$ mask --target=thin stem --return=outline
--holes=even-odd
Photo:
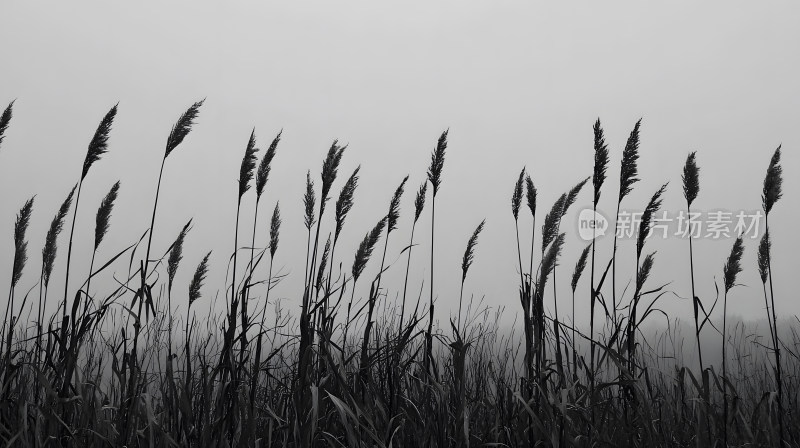
[[[722,371],[723,381],[722,380],[723,393],[723,447],[728,447],[728,414],[727,371],[726,340],[727,332],[727,299],[728,295],[726,290],[724,295],[723,310],[722,348]]]
[[[416,220],[412,225],[411,233],[408,251],[407,263],[407,267],[405,275],[403,293],[401,307],[400,323],[399,328],[399,332],[402,333],[404,320],[407,291],[409,273],[410,269],[411,253],[413,246],[414,235],[416,223]]]
[[[73,243],[74,232],[82,186],[83,177],[79,182],[76,196],[75,205],[73,212],[73,216],[68,247],[65,281],[62,315],[62,326],[66,318],[66,314],[69,285],[69,275],[70,271],[72,247]],[[66,342],[62,342],[63,345]]]
[[[775,309],[774,296],[774,289],[772,277],[771,260],[771,255],[767,257],[768,269],[768,275],[770,290],[770,299],[772,307],[772,315],[774,338],[774,347],[776,363],[775,372],[777,387],[778,420],[779,424],[779,432],[780,446],[784,445],[783,441],[784,427],[783,423],[782,382],[782,370],[780,358],[780,340],[777,328],[777,317]],[[765,216],[765,231],[769,235],[768,217],[768,213]]]

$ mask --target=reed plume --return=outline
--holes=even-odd
[[[191,131],[196,119],[199,114],[199,109],[203,104],[206,99],[193,103],[183,114],[182,114],[173,126],[166,143],[164,159],[166,159],[183,141]]]
[[[690,221],[687,225],[691,226],[691,205],[696,198],[699,192],[699,170],[696,160],[696,152],[691,152],[687,157],[683,171],[682,177],[684,198],[687,204],[687,214]],[[702,350],[700,342],[700,332],[701,328],[700,310],[701,302],[695,291],[693,244],[692,232],[690,231],[688,235],[689,243],[689,260],[692,302],[695,324],[696,338],[698,349],[698,357],[700,365],[700,371],[702,372],[704,368],[702,357]]]
[[[782,196],[782,168],[780,164],[781,150],[781,145],[775,151],[771,159],[763,185],[762,204],[765,213],[769,214],[775,204]]]
[[[84,305],[87,309],[89,302],[91,282],[94,274],[94,263],[98,248],[104,238],[110,227],[110,220],[112,211],[119,192],[120,183],[118,180],[112,187],[102,201],[96,214],[95,223],[95,237],[94,246],[90,263],[90,276],[87,281],[86,294],[86,301]]]
[[[468,241],[468,242],[462,261],[462,284],[466,277],[468,271],[472,264],[474,260],[474,251],[477,244],[479,235],[483,229],[485,224],[485,218],[477,227]]]
[[[120,182],[118,180],[112,187],[102,201],[96,215],[95,237],[94,248],[96,251],[110,228],[110,220],[115,201],[117,199],[120,186]]]
[[[260,162],[256,174],[256,186],[257,202],[262,195],[270,174],[271,172],[271,164],[276,154],[277,148],[282,136],[282,131],[281,129],[271,143]]]
[[[414,223],[417,222],[421,214],[424,209],[426,197],[427,189],[427,182],[423,182],[419,188],[416,195],[415,200],[415,212]]]
[[[576,200],[578,195],[590,178],[588,177],[581,181],[575,185],[566,195],[561,210],[561,214],[559,217],[559,225],[561,219],[565,216],[569,208],[574,204]]]
[[[511,199],[512,214],[515,220],[518,221],[519,215],[519,211],[521,207],[523,191],[523,184],[525,173],[525,168],[523,167],[515,184]]]
[[[540,296],[544,291],[544,287],[550,275],[558,264],[558,259],[561,253],[565,239],[565,233],[560,233],[554,238],[552,243],[547,251],[544,255],[542,262],[542,265],[539,277],[538,288]]]
[[[521,291],[525,291],[525,283],[522,265],[520,240],[519,233],[519,212],[522,204],[523,190],[523,183],[525,179],[525,167],[523,167],[515,184],[514,187],[511,198],[511,207],[512,215],[514,218],[516,245],[517,245],[518,265]]]
[[[630,134],[623,151],[623,156],[621,162],[620,187],[618,202],[621,202],[632,190],[633,184],[639,181],[638,174],[638,168],[637,163],[639,156],[639,145],[640,141],[639,136],[641,119],[636,122],[633,130]]]
[[[762,196],[762,204],[765,214],[765,231],[767,235],[770,231],[769,224],[769,215],[775,204],[782,196],[782,166],[780,165],[781,151],[780,144],[773,154],[769,164],[763,185]],[[783,401],[783,393],[782,368],[780,354],[780,340],[777,328],[777,313],[775,308],[774,295],[774,287],[772,277],[771,262],[771,258],[767,257],[766,261],[768,266],[767,275],[769,283],[770,298],[772,313],[773,346],[775,357],[775,373],[777,388],[778,420],[779,424],[779,434],[782,446],[784,442]]]
[[[74,232],[82,186],[84,180],[93,164],[100,159],[102,155],[106,153],[108,149],[108,139],[117,111],[117,105],[114,105],[107,113],[101,121],[92,138],[88,146],[87,153],[83,164],[81,177],[78,184],[68,246],[66,267],[62,316],[62,324],[65,320],[67,315],[67,303],[69,292],[69,277],[71,261],[71,257]]]
[[[188,296],[189,300],[189,307],[201,297],[201,290],[208,271],[208,264],[211,251],[209,251],[198,265],[190,283]]]
[[[617,328],[617,307],[616,282],[616,259],[618,232],[616,230],[618,223],[621,204],[622,200],[631,192],[634,184],[639,181],[638,174],[639,142],[640,144],[639,134],[641,119],[639,119],[630,134],[623,151],[620,168],[620,182],[616,213],[615,218],[615,227],[612,256],[612,274],[611,278],[612,288],[612,298],[613,326]]]
[[[733,246],[730,254],[723,268],[723,274],[725,289],[726,292],[730,291],[736,284],[737,275],[742,271],[741,264],[741,260],[744,250],[742,236],[740,235],[736,240]]]
[[[331,247],[331,239],[329,234],[323,250],[323,254],[320,260],[320,265],[315,284],[315,287],[318,294],[321,289],[325,274],[325,268],[327,264],[330,253]]]
[[[743,235],[739,235],[735,241],[730,254],[723,268],[723,274],[725,290],[724,291],[723,316],[722,353],[722,366],[723,408],[723,442],[722,446],[728,446],[728,392],[727,392],[729,380],[727,376],[727,354],[726,350],[727,342],[727,300],[729,291],[735,286],[737,276],[741,271],[741,260],[744,250],[743,239]]]
[[[83,164],[82,179],[86,177],[91,166],[100,159],[102,155],[106,153],[108,149],[108,137],[115,117],[117,112],[117,104],[109,110],[109,111],[102,120],[89,144],[87,153]]]
[[[314,183],[310,175],[310,169],[307,173],[306,191],[303,199],[305,214],[304,224],[308,231],[316,223],[315,212],[315,206],[316,198],[314,188]]]
[[[596,218],[598,204],[601,196],[602,186],[606,179],[608,163],[609,163],[609,151],[606,143],[602,126],[599,117],[593,126],[594,142],[594,163],[592,181],[594,189],[593,204],[593,219]],[[592,230],[590,282],[590,397],[594,397],[594,379],[595,359],[594,330],[595,308],[598,294],[595,290],[595,247],[594,242],[596,238],[596,228],[593,224]],[[592,411],[591,419],[592,426],[594,426],[595,415]],[[574,292],[577,282],[573,283],[573,309],[574,307]],[[575,343],[574,330],[573,325],[573,344]],[[573,357],[575,358],[575,351],[573,351]],[[590,431],[590,445],[591,443],[591,433]]]
[[[688,206],[690,206],[696,198],[699,192],[699,169],[696,162],[696,152],[691,152],[688,156],[684,168],[682,178],[684,196],[687,202]]]
[[[274,257],[278,247],[281,221],[279,204],[277,202],[271,219],[270,230],[270,244],[269,248],[271,257]]]
[[[282,129],[275,137],[261,160],[255,173],[256,195],[256,201],[254,209],[254,216],[249,266],[248,279],[248,283],[252,276],[255,269],[254,258],[258,225],[258,216],[260,201],[271,171],[271,164],[275,156],[282,133]]]
[[[15,248],[14,257],[12,279],[11,284],[12,288],[16,287],[21,277],[28,258],[27,253],[27,243],[25,236],[31,218],[35,196],[29,199],[23,206],[18,213],[15,221],[14,232],[14,244]]]
[[[542,226],[542,255],[550,244],[550,243],[554,241],[558,234],[559,226],[559,222],[564,212],[564,206],[567,199],[567,195],[563,193],[553,205],[550,212],[545,217],[544,223]]]
[[[256,166],[257,160],[256,154],[259,150],[256,146],[256,137],[253,129],[250,137],[241,163],[239,181],[239,201],[242,197],[250,188],[250,183],[254,176],[254,171]]]
[[[250,183],[253,178],[257,160],[256,154],[258,150],[256,146],[256,137],[253,129],[249,138],[241,164],[238,186],[238,194],[234,235],[234,244],[231,292],[230,306],[229,327],[231,332],[236,326],[236,319],[235,314],[241,300],[241,328],[242,328],[240,358],[242,363],[246,347],[247,329],[249,324],[248,317],[248,298],[247,296],[249,275],[246,279],[241,291],[241,299],[239,297],[239,292],[236,281],[238,254],[238,240],[240,216],[242,197],[250,188]],[[251,249],[251,265],[253,253]]]
[[[762,283],[766,283],[768,279],[769,265],[769,261],[771,249],[771,244],[768,232],[765,232],[761,239],[759,244],[757,260],[758,270]],[[766,309],[770,309],[768,305]]]
[[[151,308],[153,308],[152,301],[149,292],[150,285],[147,284],[147,279],[156,217],[165,163],[168,157],[185,139],[191,131],[204,100],[192,104],[178,119],[171,129],[166,141],[164,155],[162,159],[157,182],[150,225],[148,231],[148,241],[144,259],[141,263],[141,284],[136,296],[141,299],[135,318],[140,319],[141,309],[146,300]],[[138,397],[133,393],[137,390],[138,375],[132,373],[138,368],[138,341],[141,330],[140,326],[135,326],[129,357],[129,367],[131,371],[126,389],[127,396],[119,412],[122,427],[118,437],[122,444],[127,444],[131,430],[129,426],[130,409],[135,409]]]
[[[593,128],[594,136],[594,167],[592,179],[594,190],[594,206],[596,207],[600,199],[602,186],[606,178],[607,168],[609,161],[609,151],[604,136],[604,134],[599,117],[595,123]]]
[[[359,178],[360,164],[353,172],[343,186],[336,202],[335,209],[335,215],[336,227],[334,237],[334,246],[338,239],[343,228],[345,221],[347,215],[354,205],[354,196],[357,186]]]
[[[329,197],[330,190],[338,174],[338,168],[347,145],[343,146],[339,146],[337,140],[334,140],[323,163],[322,171],[321,174],[322,184],[319,214],[321,218],[324,213],[325,207]]]
[[[387,216],[387,235],[397,228],[397,223],[399,219],[399,211],[400,201],[403,194],[405,185],[410,176],[406,176],[397,188],[390,202],[389,212]]]
[[[11,120],[13,116],[13,105],[15,101],[12,100],[4,110],[0,118],[0,148],[2,144],[5,137],[5,133],[9,126]]]
[[[353,278],[354,284],[362,274],[365,267],[371,256],[375,246],[380,238],[387,220],[384,216],[373,228],[372,230],[365,235],[358,248],[355,256],[351,271]]]
[[[55,262],[57,251],[57,239],[63,228],[65,218],[71,206],[74,195],[77,185],[74,185],[67,197],[61,205],[58,211],[52,221],[45,240],[45,244],[42,250],[43,265],[42,278],[42,282],[45,288],[49,283]]]
[[[430,372],[430,364],[432,353],[432,335],[434,315],[434,259],[435,237],[435,200],[441,184],[449,130],[445,130],[438,139],[437,145],[431,155],[431,163],[427,173],[428,181],[432,184],[433,190],[431,212],[431,255],[430,259],[431,269],[429,316],[428,328],[425,335],[426,339],[426,349],[424,355],[424,370],[428,375]]]
[[[571,283],[571,287],[574,294],[581,276],[586,267],[589,253],[589,249],[592,247],[592,243],[589,243],[583,250],[575,266],[572,277]]]
[[[485,225],[485,218],[476,228],[468,241],[462,260],[462,277],[459,304],[459,308],[457,324],[457,334],[461,335],[461,317],[463,298],[463,292],[465,280],[469,269],[474,261],[474,254],[476,246],[477,246],[478,238]]]
[[[45,244],[42,250],[42,268],[39,289],[39,294],[37,314],[37,346],[41,347],[41,340],[43,312],[46,306],[46,300],[47,290],[54,266],[57,252],[57,239],[63,228],[64,221],[70,208],[77,185],[77,183],[70,191],[67,197],[61,205],[53,219],[46,235]],[[37,362],[40,356],[37,352]]]
[[[661,206],[663,198],[662,197],[666,190],[668,183],[666,183],[658,190],[657,190],[651,198],[643,213],[640,221],[637,242],[637,258],[641,256],[645,240],[649,234],[654,224],[654,215],[657,213]]]
[[[34,196],[25,203],[18,213],[15,221],[14,232],[14,244],[15,248],[12,272],[12,277],[6,311],[5,312],[2,330],[6,332],[6,325],[8,325],[8,332],[5,339],[6,347],[6,363],[10,362],[10,356],[12,340],[15,323],[14,312],[15,308],[14,299],[14,291],[21,277],[28,258],[27,251],[27,243],[25,236],[33,210]]]
[[[306,186],[306,190],[303,199],[304,208],[305,212],[304,217],[304,224],[307,230],[307,243],[306,264],[304,277],[307,281],[310,277],[309,266],[311,260],[310,246],[311,242],[311,228],[316,223],[315,212],[315,207],[316,199],[314,187],[314,183],[310,175],[310,170],[307,171]]]
[[[525,181],[526,187],[526,202],[532,218],[531,235],[531,247],[529,265],[528,280],[532,285],[533,279],[533,263],[535,243],[536,217],[537,195],[539,195],[530,175],[526,175]]]
[[[430,166],[428,170],[428,179],[433,188],[433,193],[434,199],[437,194],[441,184],[443,167],[444,167],[445,155],[448,143],[447,141],[449,130],[445,130],[440,136],[436,147],[432,153]]]
[[[192,220],[190,219],[184,226],[176,239],[173,243],[170,251],[167,264],[168,280],[168,291],[171,291],[176,273],[180,263],[183,258],[183,247],[185,239],[191,227]]]

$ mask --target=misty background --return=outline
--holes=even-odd
[[[612,155],[600,207],[613,217],[622,148],[635,122],[642,117],[639,181],[622,208],[640,211],[663,182],[670,181],[663,208],[673,214],[685,208],[680,177],[687,154],[696,150],[701,173],[696,210],[759,211],[762,182],[773,150],[783,144],[784,195],[771,214],[775,295],[779,318],[800,313],[795,276],[800,243],[798,217],[800,64],[796,52],[799,4],[787,2],[581,2],[577,4],[525,2],[215,2],[75,3],[9,1],[0,6],[0,105],[15,99],[14,116],[0,153],[0,289],[10,282],[15,214],[29,196],[37,195],[28,235],[30,260],[18,290],[31,288],[38,279],[44,235],[60,203],[79,177],[87,146],[102,116],[120,102],[107,153],[93,168],[84,184],[71,268],[77,280],[88,275],[96,207],[116,179],[122,183],[109,232],[98,254],[98,265],[137,240],[148,227],[160,161],[171,125],[192,102],[207,98],[193,131],[166,163],[152,252],[163,254],[189,218],[193,218],[172,302],[184,307],[189,278],[205,252],[213,250],[203,302],[222,293],[233,242],[239,167],[251,131],[254,127],[262,154],[279,129],[284,133],[261,204],[256,246],[266,245],[271,211],[279,199],[284,223],[275,268],[288,276],[273,292],[294,313],[300,305],[306,241],[302,203],[307,169],[318,182],[323,158],[334,138],[348,144],[331,202],[352,170],[361,165],[359,187],[336,254],[348,274],[359,240],[388,209],[390,197],[403,177],[410,174],[398,230],[389,242],[388,301],[402,292],[403,256],[413,215],[413,194],[424,178],[439,133],[450,128],[442,188],[437,197],[436,289],[439,321],[457,308],[463,250],[476,224],[486,219],[465,291],[492,307],[505,307],[508,323],[519,310],[517,259],[509,197],[520,169],[526,165],[539,191],[535,264],[539,262],[541,223],[556,198],[593,172],[593,122],[600,117]],[[687,240],[652,238],[645,249],[658,251],[650,286],[671,282],[659,303],[671,318],[691,318],[690,295]],[[757,240],[747,240],[740,283],[729,296],[729,314],[746,320],[763,319],[763,297],[756,267]],[[734,236],[728,239],[695,241],[697,296],[710,305]],[[577,212],[592,203],[588,185],[562,225],[568,237],[557,275],[561,314],[569,309],[569,281],[575,261],[586,243],[577,235]],[[427,302],[430,201],[417,227],[409,296]],[[633,276],[635,256],[633,241],[621,241],[617,283],[622,291]],[[50,304],[57,304],[63,285],[67,231],[63,232],[51,287]],[[240,245],[249,245],[255,196],[252,189],[243,201]],[[588,270],[579,287],[578,324],[588,323]],[[598,239],[598,267],[610,259],[611,238]],[[520,221],[523,248],[530,246],[530,215],[523,211]],[[377,274],[378,249],[363,278]],[[330,206],[322,232],[333,231],[333,212]],[[113,284],[109,276],[92,284],[100,291]],[[356,295],[367,295],[369,281],[360,281]],[[120,279],[128,262],[115,264]]]

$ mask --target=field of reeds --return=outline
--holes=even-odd
[[[780,147],[764,162],[762,204],[766,225],[755,248],[739,235],[726,259],[719,260],[718,295],[712,300],[695,295],[695,257],[691,236],[685,244],[686,269],[670,275],[691,277],[693,325],[688,343],[697,346],[691,366],[676,354],[683,344],[675,327],[652,335],[642,325],[660,312],[658,301],[667,289],[650,278],[659,256],[648,248],[648,238],[667,188],[682,189],[687,212],[703,189],[696,153],[688,154],[683,172],[664,174],[674,182],[652,185],[638,176],[640,122],[635,123],[615,169],[599,119],[594,126],[594,172],[558,198],[538,198],[535,182],[524,168],[509,184],[510,213],[491,222],[515,230],[516,247],[508,251],[518,271],[518,317],[511,329],[500,321],[501,311],[469,300],[470,269],[480,250],[483,221],[465,236],[457,309],[439,309],[436,288],[455,279],[437,277],[437,194],[446,182],[447,130],[434,142],[428,172],[420,170],[418,187],[405,177],[367,228],[358,247],[337,246],[348,218],[359,187],[359,168],[348,174],[339,172],[346,148],[334,140],[319,170],[307,171],[303,219],[285,218],[293,226],[304,224],[305,246],[281,246],[282,216],[278,197],[267,189],[275,155],[280,152],[280,132],[261,151],[254,130],[244,151],[238,179],[237,214],[232,218],[228,266],[210,266],[209,255],[197,260],[184,259],[183,250],[193,225],[188,221],[169,247],[155,247],[152,236],[159,230],[160,184],[173,168],[168,157],[175,151],[191,151],[191,132],[204,102],[194,103],[169,127],[161,165],[148,228],[119,253],[109,253],[102,244],[111,226],[121,183],[115,183],[99,205],[80,203],[84,183],[112,147],[117,105],[108,111],[93,134],[87,129],[88,150],[76,183],[57,210],[37,210],[34,198],[15,206],[14,249],[2,251],[13,263],[0,341],[0,446],[281,446],[388,447],[509,446],[799,446],[800,335],[775,306],[773,283],[790,281],[772,276],[771,249],[782,237],[769,234],[769,217],[783,194]],[[633,254],[614,243],[610,252],[588,243],[576,261],[561,258],[568,235],[562,220],[577,201],[597,208],[602,193],[616,196],[617,214],[634,188],[654,191],[642,212]],[[743,325],[727,325],[727,298],[742,270],[757,270],[769,336],[761,339]],[[272,269],[285,251],[305,253],[302,289],[279,292],[296,303],[289,309],[274,298],[287,275]],[[96,216],[91,260],[72,259],[77,214]],[[31,241],[26,233],[32,218],[51,222],[45,241]],[[5,135],[13,131],[13,102],[0,117],[0,159]],[[576,306],[591,309],[589,329],[572,325]],[[707,333],[719,333],[722,342],[711,355],[700,339]],[[382,278],[393,259],[400,259],[406,277]],[[225,285],[205,285],[211,269],[227,272]],[[409,270],[423,266],[427,274],[422,285],[409,284]],[[617,269],[619,257],[636,257],[635,272]],[[89,276],[77,279],[69,267],[88,262]],[[194,272],[189,285],[174,282],[179,269]],[[556,288],[555,275],[571,277],[570,290]],[[757,265],[742,264],[744,251],[757,251]],[[64,291],[47,288],[54,276],[64,280]],[[389,239],[403,241],[400,253],[389,253]],[[424,213],[430,215],[430,227],[416,226]],[[254,205],[252,217],[241,213],[243,204]],[[5,220],[13,213],[3,199]],[[209,302],[222,302],[217,313]]]

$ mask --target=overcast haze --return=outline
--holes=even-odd
[[[520,169],[526,165],[539,191],[539,225],[556,198],[592,172],[592,123],[600,117],[612,157],[600,207],[614,211],[622,147],[636,120],[642,118],[640,178],[622,208],[641,210],[660,184],[670,181],[663,208],[674,212],[684,208],[680,176],[687,153],[696,150],[701,173],[697,210],[759,210],[762,181],[773,150],[783,143],[784,196],[770,216],[774,242],[773,265],[779,316],[799,313],[795,268],[800,245],[797,228],[800,131],[800,80],[798,2],[398,2],[5,2],[0,7],[0,105],[16,99],[13,119],[0,151],[0,274],[0,288],[7,287],[11,271],[14,215],[28,197],[37,194],[29,238],[30,260],[21,284],[26,291],[37,281],[45,232],[62,199],[79,177],[86,148],[102,116],[118,101],[119,109],[106,154],[91,170],[84,186],[72,267],[78,278],[87,274],[96,206],[115,180],[121,179],[120,198],[98,259],[105,259],[135,241],[147,228],[164,141],[174,121],[193,102],[207,97],[193,132],[167,161],[153,250],[161,255],[189,218],[195,218],[176,285],[185,285],[204,252],[214,249],[205,297],[222,288],[227,260],[232,249],[239,165],[252,128],[263,150],[281,128],[284,132],[262,202],[257,246],[266,244],[269,217],[278,199],[285,220],[275,266],[290,276],[275,291],[293,307],[300,303],[306,239],[301,203],[307,169],[318,179],[323,157],[334,138],[348,144],[333,196],[356,165],[363,166],[356,200],[337,253],[348,272],[358,241],[386,211],[391,194],[405,175],[410,175],[399,231],[392,234],[387,261],[395,261],[407,242],[413,210],[413,193],[422,181],[438,136],[449,127],[450,136],[441,192],[437,197],[437,287],[441,320],[457,301],[461,259],[468,236],[483,218],[487,221],[465,289],[493,306],[506,306],[509,317],[518,311],[516,255],[509,195]],[[686,240],[649,240],[648,250],[659,250],[652,285],[669,281],[675,294],[689,296]],[[747,318],[761,318],[763,301],[754,258],[758,240],[747,240],[740,287],[730,295],[729,311]],[[699,296],[710,303],[734,238],[698,242],[695,253]],[[576,234],[575,213],[592,202],[589,188],[584,189],[563,228],[569,232],[557,279],[567,299],[568,278],[584,243]],[[412,290],[417,291],[430,270],[426,257],[429,226],[429,207],[418,227]],[[618,279],[623,289],[633,271],[633,244],[622,243]],[[691,303],[667,294],[662,305],[673,316],[689,316]],[[250,244],[253,192],[244,201],[241,244]],[[64,242],[50,288],[63,288]],[[598,265],[607,263],[611,240],[598,240]],[[390,297],[402,288],[399,265],[391,270]],[[523,247],[529,244],[530,217],[523,213]],[[364,276],[375,275],[374,261]]]

